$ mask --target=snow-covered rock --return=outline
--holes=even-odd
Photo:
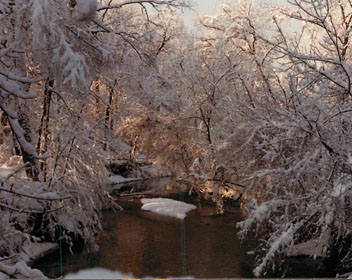
[[[187,212],[196,209],[196,205],[188,204],[183,202],[170,199],[166,198],[144,198],[140,200],[143,203],[142,210],[150,211],[158,214],[168,216],[175,217],[180,219],[184,219],[186,216]]]

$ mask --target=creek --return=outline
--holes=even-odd
[[[160,215],[145,211],[141,211],[139,199],[135,198],[126,198],[121,202],[126,210],[121,212],[105,211],[103,215],[103,228],[104,232],[98,235],[97,242],[101,248],[96,252],[81,252],[74,255],[65,254],[63,260],[61,269],[59,253],[55,253],[35,263],[34,267],[40,269],[46,276],[53,278],[86,268],[99,267],[119,271],[123,273],[132,273],[136,278],[147,277],[157,277],[161,278],[190,276],[198,278],[248,278],[253,277],[252,270],[254,266],[254,256],[246,254],[248,250],[256,244],[255,239],[241,244],[237,236],[236,222],[241,220],[239,206],[226,206],[226,215],[220,216],[214,215],[214,206],[206,203],[189,213],[185,220]],[[284,264],[285,277],[335,277],[322,265],[321,261],[303,258],[290,258]],[[198,205],[194,199],[179,195],[175,195],[170,197]],[[282,277],[282,272],[268,273],[265,277]]]

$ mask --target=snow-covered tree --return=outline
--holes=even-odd
[[[176,25],[173,30],[160,29],[162,36],[152,37],[162,39],[153,50],[158,50],[158,45],[163,47],[154,61],[157,68],[153,67],[146,74],[141,74],[142,79],[135,82],[137,96],[131,100],[126,86],[126,106],[131,105],[132,109],[119,129],[120,134],[127,138],[130,143],[138,147],[140,152],[152,158],[166,171],[172,171],[174,178],[180,180],[191,189],[200,192],[207,190],[206,185],[212,185],[215,200],[221,200],[218,190],[222,189],[226,182],[228,189],[241,186],[239,172],[234,171],[240,165],[245,171],[245,164],[241,165],[233,158],[231,151],[245,141],[243,114],[252,115],[252,107],[247,110],[246,106],[255,102],[276,102],[269,90],[264,89],[269,86],[269,79],[273,79],[277,76],[268,74],[272,68],[266,59],[267,48],[249,33],[251,23],[246,18],[248,7],[243,6],[239,16],[231,7],[224,5],[216,18],[204,17],[199,20],[205,34],[197,38],[192,38]],[[171,27],[175,25],[160,23],[155,25]],[[244,106],[239,112],[234,109]],[[164,45],[164,38],[170,38]],[[170,14],[167,13],[169,19],[161,19],[170,21]],[[137,116],[132,118],[133,113]]]
[[[260,232],[263,240],[261,247],[265,249],[254,271],[258,277],[271,266],[275,267],[276,256],[284,256],[297,249],[305,247],[305,253],[333,258],[339,262],[334,269],[342,270],[351,267],[350,245],[351,235],[351,195],[350,130],[351,126],[349,81],[350,77],[349,34],[351,19],[351,3],[339,1],[290,1],[296,9],[289,12],[285,9],[282,14],[292,20],[297,20],[303,24],[297,36],[289,35],[274,16],[273,22],[277,28],[277,36],[270,37],[253,29],[252,34],[273,48],[271,54],[276,60],[279,78],[277,82],[281,87],[281,91],[275,91],[276,104],[265,105],[268,109],[256,105],[252,110],[253,116],[248,122],[247,130],[250,136],[239,152],[249,154],[259,163],[251,166],[251,173],[247,178],[249,201],[245,206],[248,218],[239,224],[242,237],[253,229]]]
[[[94,238],[100,227],[100,213],[102,208],[109,205],[110,198],[104,188],[107,179],[106,160],[113,149],[107,150],[107,131],[106,121],[115,112],[111,102],[105,102],[105,98],[93,87],[94,83],[106,85],[111,99],[116,98],[118,81],[121,77],[119,73],[124,50],[135,54],[134,59],[140,55],[138,45],[143,43],[144,38],[135,36],[133,27],[128,26],[126,17],[131,17],[142,26],[148,25],[148,11],[144,5],[149,5],[156,10],[162,6],[176,7],[185,5],[185,1],[104,1],[32,0],[28,1],[6,0],[0,2],[0,102],[2,126],[1,131],[1,163],[7,173],[1,175],[0,203],[1,231],[4,237],[0,245],[0,261],[14,263],[22,258],[24,240],[35,242],[43,237],[47,241],[57,241],[59,237],[71,246],[75,237],[81,238],[86,245],[95,247]],[[89,110],[93,107],[98,109],[98,100],[103,102],[105,115],[100,119]],[[132,12],[125,15],[123,10],[134,6],[144,7],[143,17]],[[16,270],[1,265],[0,270],[14,277]],[[114,142],[110,142],[110,147],[119,146]]]

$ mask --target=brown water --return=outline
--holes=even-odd
[[[98,241],[101,249],[95,253],[81,253],[73,256],[69,255],[64,256],[62,273],[74,272],[84,268],[93,267],[100,267],[119,271],[123,273],[131,273],[136,277],[168,277],[191,276],[199,278],[237,278],[252,277],[253,257],[246,254],[247,249],[246,244],[241,245],[236,236],[237,230],[235,226],[240,217],[238,208],[233,208],[224,216],[211,216],[213,212],[213,206],[203,206],[201,211],[195,210],[184,220],[162,216],[148,212],[142,211],[137,207],[133,207],[127,211],[117,212],[108,211],[104,213],[103,225],[104,233],[99,236]],[[317,268],[317,264],[309,261],[296,259],[294,263],[286,277],[322,277],[328,275]],[[50,278],[60,277],[61,272],[58,255],[56,254],[36,264],[35,267],[40,269]]]
[[[106,222],[105,227],[110,232],[101,239],[101,250],[108,253],[102,254],[97,265],[105,268],[114,269],[127,273],[132,272],[135,277],[152,276],[165,277],[190,275],[201,278],[210,277],[242,277],[251,275],[242,264],[246,260],[246,256],[240,248],[240,244],[235,235],[235,224],[234,215],[223,217],[201,217],[197,213],[191,214],[184,222],[175,218],[170,218],[147,212],[133,213],[106,213]]]

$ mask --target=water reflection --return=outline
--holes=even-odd
[[[65,255],[63,262],[63,274],[70,272],[75,272],[81,269],[93,267],[100,267],[121,272],[125,274],[132,273],[136,278],[147,277],[159,277],[163,278],[170,277],[192,276],[198,278],[247,278],[252,277],[253,261],[254,256],[247,256],[248,249],[237,240],[235,224],[240,218],[238,208],[234,207],[224,216],[212,216],[214,209],[210,206],[205,206],[192,212],[184,221],[176,218],[162,216],[149,212],[141,211],[138,204],[132,203],[128,211],[120,212],[108,211],[104,213],[103,224],[104,232],[98,239],[100,250],[94,253],[81,253],[73,256]],[[286,277],[325,277],[331,276],[327,271],[317,269],[319,263],[307,258],[293,259],[294,263],[287,262],[288,266]],[[42,270],[44,274],[51,278],[60,277],[59,255],[54,255],[37,263],[34,267]],[[281,277],[283,271],[268,275],[265,277]]]
[[[195,277],[239,277],[250,276],[246,272],[241,270],[241,264],[246,256],[243,253],[234,232],[234,221],[228,217],[201,217],[195,214],[184,221],[147,212],[131,213],[115,213],[111,212],[105,214],[105,219],[104,227],[107,233],[101,240],[101,253],[98,266],[118,270],[125,273],[132,272],[136,277],[155,276],[163,277],[191,275]]]

